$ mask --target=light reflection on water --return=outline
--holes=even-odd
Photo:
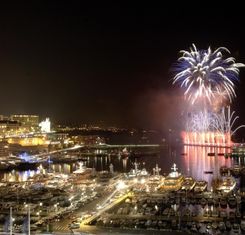
[[[204,180],[208,181],[210,185],[212,179],[219,176],[219,171],[220,167],[225,165],[229,168],[232,164],[232,160],[229,158],[227,159],[223,156],[208,156],[208,153],[213,153],[217,150],[217,153],[225,153],[229,151],[229,149],[221,148],[216,149],[208,147],[200,147],[183,146],[176,148],[167,148],[162,150],[158,156],[154,156],[146,155],[137,159],[125,158],[115,155],[112,156],[92,157],[87,158],[87,161],[84,161],[84,165],[88,167],[95,167],[97,171],[105,170],[109,170],[109,166],[112,162],[115,171],[123,172],[127,172],[134,167],[133,164],[136,161],[140,163],[139,168],[145,167],[150,173],[157,163],[161,169],[161,173],[169,173],[172,165],[176,162],[179,171],[185,175],[191,176],[198,180]],[[0,173],[0,179],[7,181],[26,181],[30,177],[38,173],[56,172],[70,174],[80,166],[76,163],[63,163],[61,164],[51,164],[41,165],[35,170],[20,171],[14,170],[10,172]],[[213,174],[205,174],[204,171],[213,171]]]
[[[185,165],[184,170],[185,168],[185,174],[191,176],[197,180],[203,180],[207,181],[209,186],[211,185],[211,182],[213,178],[218,178],[220,175],[220,168],[221,166],[225,166],[230,167],[231,165],[231,160],[230,158],[226,158],[223,156],[218,156],[218,153],[223,154],[228,153],[230,150],[226,148],[201,147],[196,147],[184,146],[184,153],[187,153],[183,157]],[[208,156],[208,153],[217,153],[216,156]],[[204,172],[206,171],[213,172],[212,174],[208,174]]]

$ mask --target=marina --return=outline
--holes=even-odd
[[[14,223],[16,230],[23,230],[22,226],[27,215],[27,205],[32,219],[31,231],[43,232],[47,231],[47,226],[43,226],[48,222],[48,231],[56,231],[61,223],[66,231],[70,229],[84,231],[89,230],[88,225],[93,231],[95,224],[98,230],[109,227],[115,229],[155,229],[164,231],[169,230],[201,230],[207,227],[209,223],[217,223],[217,227],[211,228],[216,230],[220,228],[226,230],[228,226],[221,224],[223,217],[228,221],[233,220],[240,221],[238,224],[240,229],[242,220],[241,209],[241,199],[237,197],[231,197],[230,192],[236,192],[236,180],[229,176],[221,176],[228,169],[233,169],[233,163],[218,155],[213,158],[207,156],[208,149],[197,147],[188,147],[186,156],[181,154],[182,149],[172,151],[171,158],[168,157],[169,149],[163,149],[159,156],[151,157],[147,155],[135,158],[129,155],[125,158],[121,155],[113,156],[108,152],[103,156],[83,156],[79,149],[72,152],[74,156],[78,156],[84,160],[70,161],[63,163],[70,154],[59,154],[60,159],[59,164],[51,157],[47,163],[38,165],[35,170],[2,172],[0,190],[9,187],[8,191],[2,190],[2,203],[0,207],[0,220],[3,224],[11,208],[18,224]],[[196,173],[191,167],[197,167],[189,163],[197,160],[198,165],[205,161],[203,168],[207,169],[207,165],[214,170],[212,174],[205,174],[205,170]],[[212,176],[220,177],[219,183],[213,184]],[[190,153],[203,151],[199,158]],[[190,172],[195,172],[194,176],[190,177]],[[188,223],[193,223],[190,228]],[[97,207],[93,206],[96,201]],[[218,161],[219,166],[215,165]]]

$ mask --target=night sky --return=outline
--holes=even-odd
[[[152,5],[140,5],[128,7],[123,5],[93,6],[87,6],[70,1],[49,1],[50,3],[43,1],[35,1],[27,4],[23,2],[18,4],[1,5],[0,16],[0,113],[7,115],[13,113],[29,113],[38,114],[42,117],[49,116],[53,121],[63,123],[102,123],[108,125],[116,125],[130,127],[162,128],[175,127],[181,109],[179,92],[177,88],[172,87],[170,80],[172,76],[170,69],[177,58],[179,49],[188,49],[193,42],[200,48],[224,46],[228,47],[238,62],[245,62],[245,48],[244,19],[243,14],[238,13],[239,5],[233,8],[229,6],[216,8],[209,6],[204,7],[198,6],[194,10],[189,7],[177,6],[172,7]],[[234,107],[245,124],[245,112],[243,107],[245,99],[245,74],[243,70],[240,75],[241,81],[237,90],[238,97],[234,102]]]

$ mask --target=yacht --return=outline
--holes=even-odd
[[[184,181],[181,187],[181,190],[184,190],[189,191],[193,189],[196,183],[192,177],[186,177],[184,180]]]
[[[231,167],[231,174],[235,177],[241,176],[240,175],[241,167],[238,165],[234,165],[232,169]]]
[[[141,171],[138,167],[139,165],[139,163],[135,162],[134,164],[134,168],[129,171],[130,172],[126,174],[128,178],[129,177],[130,178],[140,176],[148,176],[149,174],[145,168],[144,167]]]
[[[205,191],[207,188],[207,182],[205,181],[197,181],[194,188],[194,192],[198,193],[201,192]]]
[[[163,184],[164,185],[160,187],[166,190],[176,191],[180,189],[184,180],[184,178],[182,174],[177,171],[179,169],[175,166],[177,165],[174,163],[172,168],[170,169],[172,170],[169,174],[165,179]]]
[[[237,201],[235,196],[231,195],[228,197],[228,203],[230,208],[235,208],[237,204]]]
[[[73,174],[85,174],[90,170],[92,170],[83,165],[83,162],[79,162],[79,168],[77,170],[73,171]]]
[[[236,182],[233,177],[228,177],[224,179],[219,183],[218,187],[217,185],[217,190],[220,191],[225,192],[223,193],[228,193],[232,191],[236,186]]]

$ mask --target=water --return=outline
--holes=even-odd
[[[101,157],[88,157],[86,162],[84,160],[84,165],[88,167],[95,167],[97,171],[105,170],[109,170],[109,166],[112,162],[115,171],[122,172],[127,172],[134,167],[133,164],[136,160],[140,164],[138,168],[145,168],[152,173],[152,169],[158,164],[161,169],[161,174],[168,174],[170,171],[173,163],[176,163],[179,171],[186,176],[191,176],[198,180],[206,180],[211,185],[212,178],[217,178],[219,175],[219,170],[221,166],[225,166],[229,167],[233,164],[233,160],[229,158],[227,159],[223,156],[208,156],[208,153],[226,153],[229,149],[221,148],[201,147],[180,146],[173,148],[168,148],[162,149],[159,155],[155,156],[147,155],[136,159],[130,158],[124,158],[116,155],[112,156],[108,155]],[[26,181],[29,177],[41,172],[45,173],[49,171],[70,174],[80,166],[76,163],[64,163],[60,164],[52,164],[44,166],[40,164],[39,169],[22,171],[14,170],[10,172],[0,173],[0,180],[15,182]],[[212,171],[214,174],[206,174],[205,171]]]

